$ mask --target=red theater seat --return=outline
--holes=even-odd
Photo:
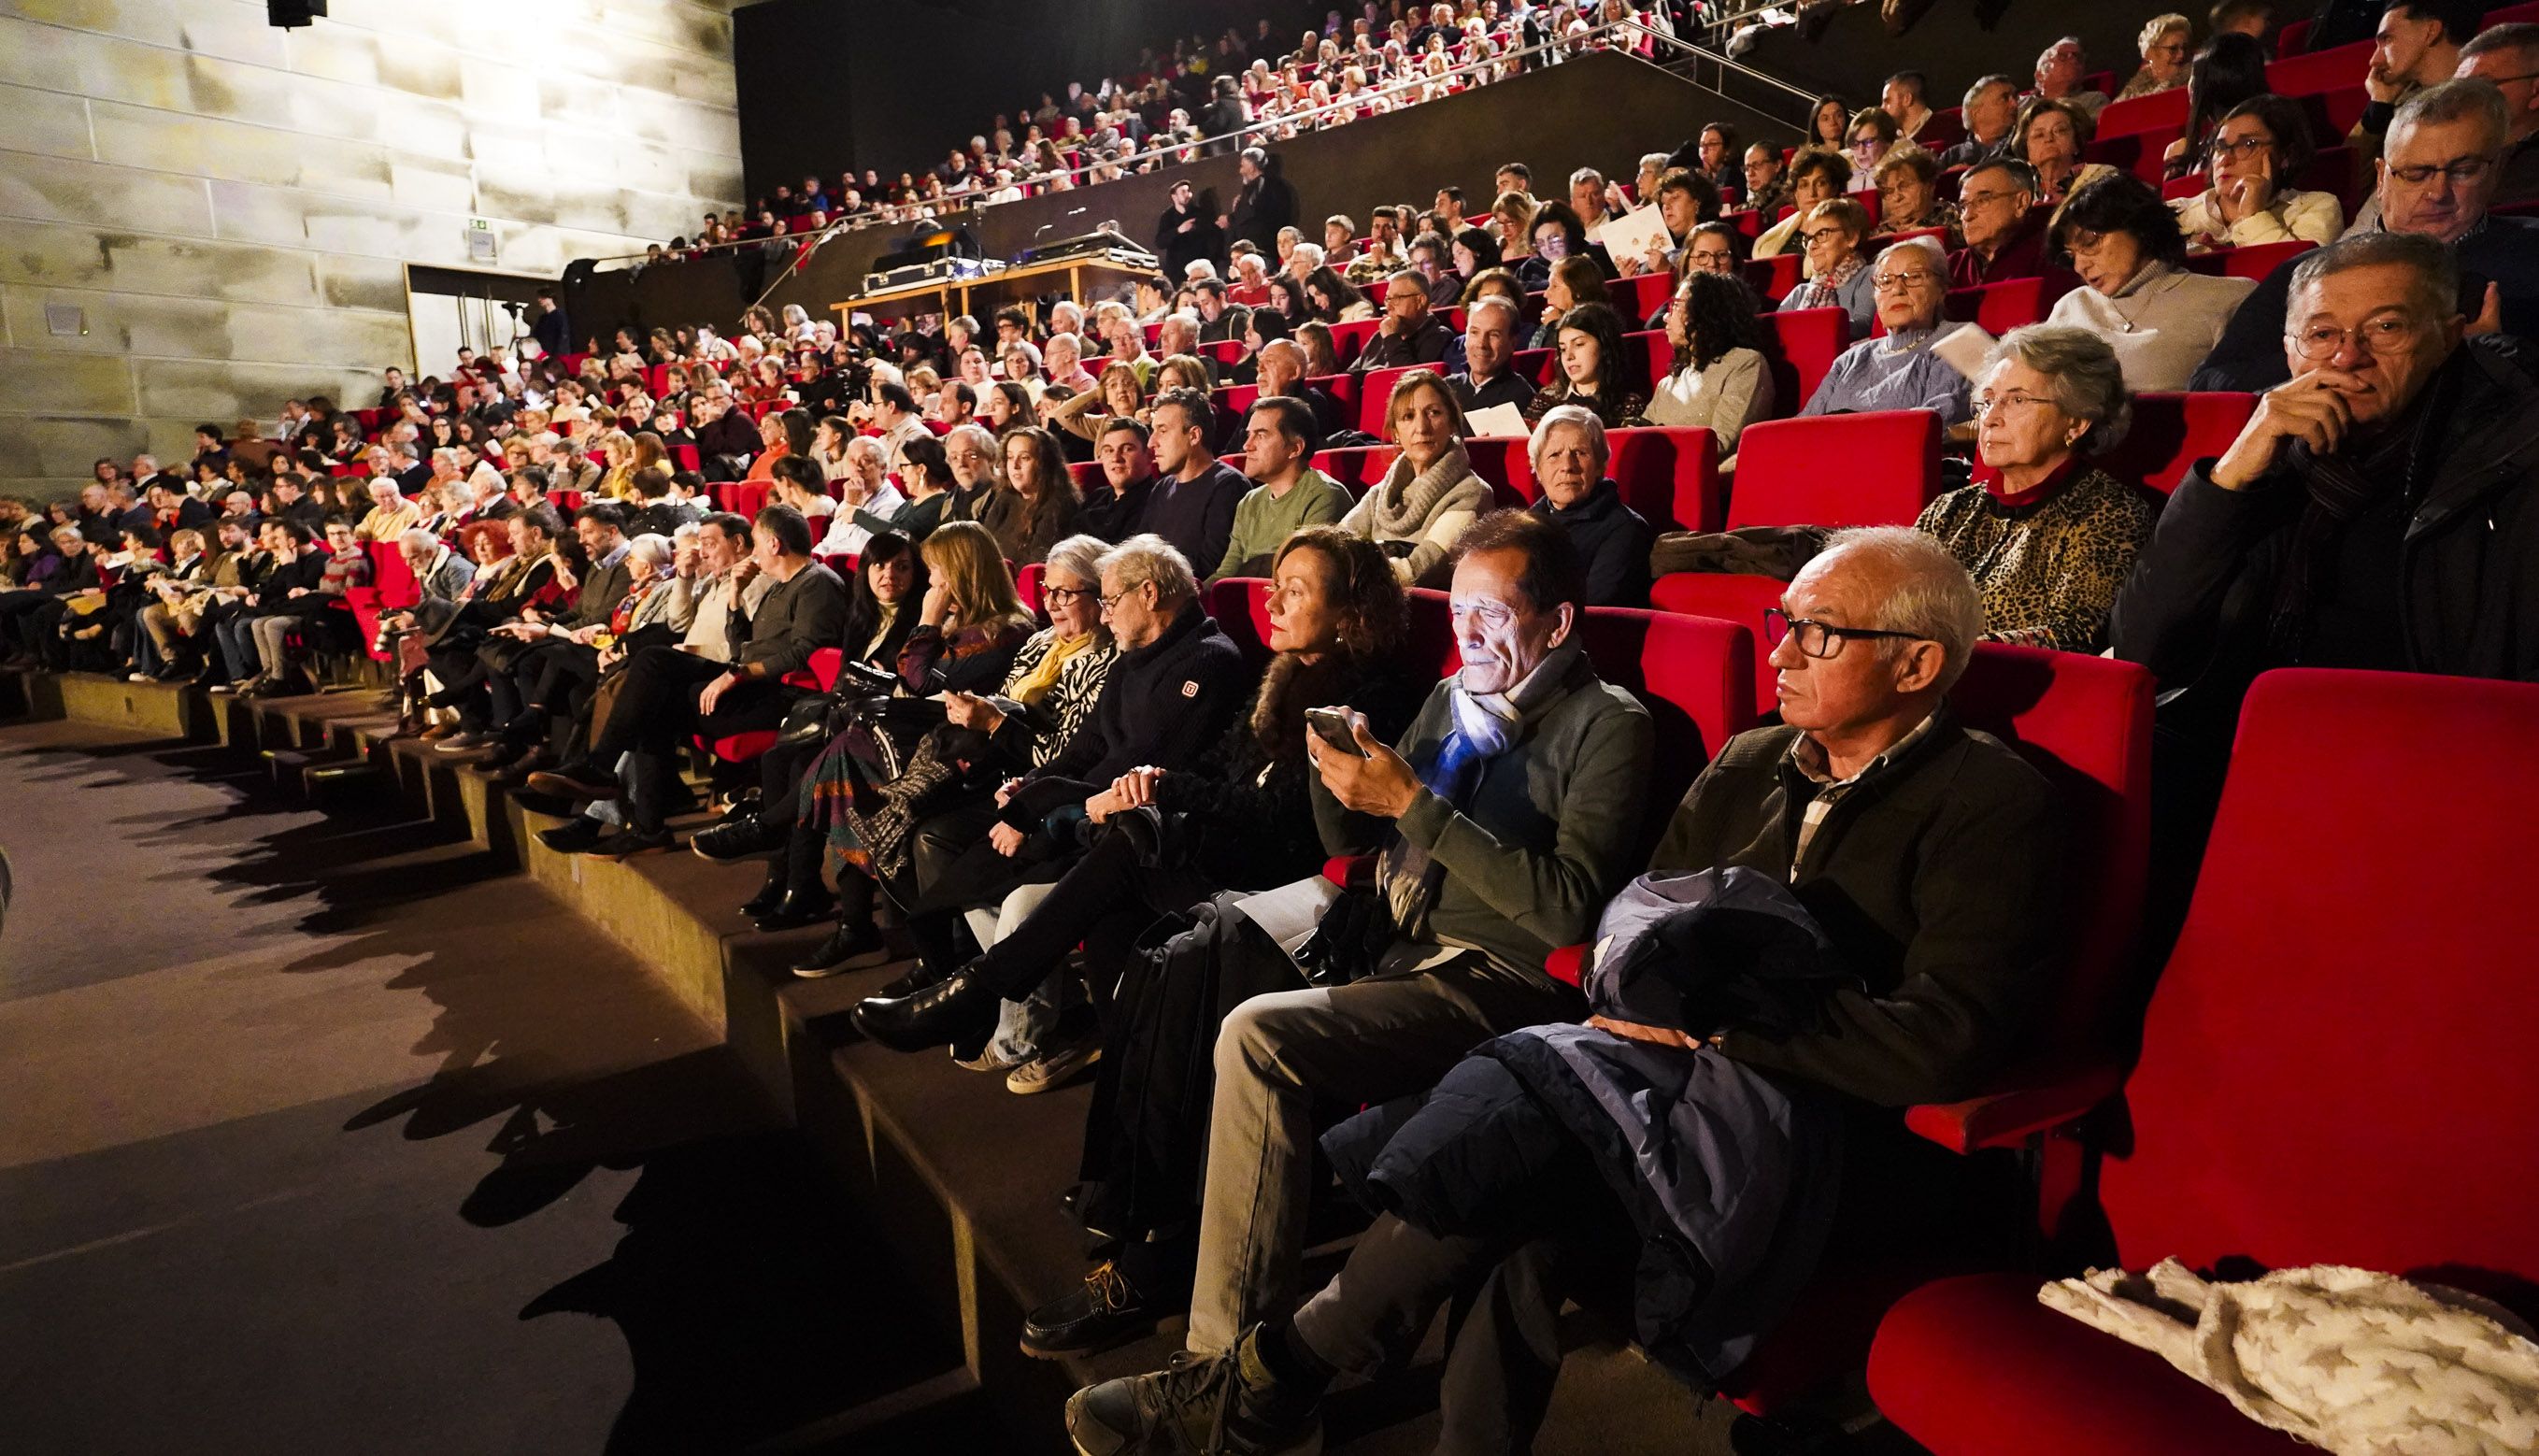
[[[2163,495],[2172,492],[2196,459],[2219,456],[2235,440],[2253,412],[2256,395],[2236,392],[2147,392],[2134,396],[2132,425],[2118,446],[2095,461],[2119,480],[2139,483]]]
[[[1399,451],[1398,447],[1388,446],[1356,447],[1323,451],[1313,457],[1313,466],[1350,491],[1353,496],[1360,496],[1381,482]]]
[[[1714,435],[1706,429],[1643,427],[1612,430],[1606,436],[1612,455],[1607,468],[1625,502],[1660,531],[1679,529],[1707,531],[1719,529],[1724,504],[1718,473],[1719,452]],[[1490,475],[1475,458],[1475,470],[1528,505],[1541,497],[1523,441],[1510,441],[1505,453],[1504,476]]]
[[[1358,389],[1354,416],[1357,429],[1379,439],[1389,438],[1386,416],[1394,387],[1400,379],[1411,372],[1411,367],[1396,367],[1369,371],[1353,376]]]
[[[2539,686],[2417,675],[2295,669],[2266,674],[2248,694],[2216,821],[2184,927],[2150,1003],[2139,1061],[2122,1084],[2123,1144],[2106,1151],[2096,1188],[2122,1266],[2139,1270],[2168,1256],[2200,1271],[2336,1264],[2431,1279],[2539,1314],[2539,1162],[2520,1154],[2539,1134],[2539,1077],[2528,1074],[2539,1000],[2502,990],[2526,984],[2526,806],[2539,798],[2539,762],[2517,749],[2539,735]],[[1883,1323],[1869,1364],[1870,1389],[1889,1421],[1938,1456],[2010,1456],[2035,1452],[2288,1453],[2307,1449],[2260,1427],[2162,1361],[2036,1305],[2032,1276],[1945,1281],[1908,1295]],[[2077,1079],[2055,1109],[2056,1087],[2036,1088],[2036,1132],[2067,1123],[2101,1101],[2101,1090]],[[2420,879],[2429,845],[2442,864],[2439,913],[2394,888]],[[2484,766],[2476,794],[2458,793],[2453,753]]]
[[[1757,650],[1754,634],[1736,624],[1644,609],[1591,606],[1583,621],[1583,645],[1605,680],[1631,691],[1653,714],[1657,747],[1648,797],[1651,810],[1644,847],[1654,848],[1655,838],[1696,775],[1730,737],[1756,725],[1752,664]]]
[[[2168,91],[2111,103],[2100,111],[2094,133],[2101,139],[2162,129],[2173,130],[2182,126],[2186,120],[2187,101],[2186,88],[2179,87]]]
[[[1377,332],[1381,325],[1381,319],[1366,319],[1331,324],[1335,352],[1340,365],[1344,368],[1353,362],[1367,340]]]
[[[1796,414],[1810,399],[1840,353],[1849,344],[1849,315],[1839,307],[1772,312],[1766,316],[1779,346],[1779,359],[1774,361],[1775,415],[1784,417]]]

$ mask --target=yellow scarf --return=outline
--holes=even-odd
[[[1054,688],[1065,663],[1074,657],[1094,647],[1098,640],[1098,633],[1088,632],[1076,637],[1056,639],[1042,659],[1019,678],[1008,685],[1008,695],[1028,705],[1036,705]]]

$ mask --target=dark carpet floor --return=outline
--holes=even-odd
[[[0,1448],[42,1453],[963,1451],[958,1400],[914,1419],[886,1419],[960,1362],[952,1340],[909,1325],[886,1260],[869,1258],[800,1151],[710,1034],[540,892],[421,823],[325,817],[288,804],[214,750],[108,740],[100,730],[55,724],[0,728],[0,842],[14,862],[18,892],[0,942]]]

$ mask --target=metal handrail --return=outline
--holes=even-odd
[[[1725,72],[1733,72],[1748,79],[1761,83],[1813,108],[1817,96],[1768,73],[1750,67],[1723,53],[1632,21],[1613,23],[1634,29],[1687,53],[1695,59],[1717,65]]]
[[[1484,59],[1460,62],[1440,77],[1424,75],[1406,76],[1343,101],[1338,100],[1307,111],[1290,113],[1216,136],[1152,148],[1111,164],[1127,169],[1146,161],[1169,158],[1182,162],[1182,152],[1233,143],[1237,149],[1251,138],[1342,110],[1355,111],[1370,96],[1379,98],[1544,53],[1553,53],[1565,60],[1570,53],[1594,47],[1593,41],[1621,32],[1636,32],[1744,72],[1737,63],[1632,20],[1605,22],[1574,37],[1555,37],[1541,44],[1498,53]],[[815,245],[840,233],[875,226],[909,226],[926,218],[886,220],[877,216],[857,214],[828,223],[818,232],[789,235],[786,241],[808,240]],[[771,238],[760,238],[693,245],[679,251],[679,259],[700,252],[763,246]],[[1054,176],[1091,170],[1062,167],[1012,180],[1008,186],[1032,186]],[[985,202],[975,192],[963,198],[959,209],[975,212],[1003,203]],[[594,264],[644,259],[647,254],[636,252],[591,258]],[[1813,100],[1756,71],[1756,77]]]

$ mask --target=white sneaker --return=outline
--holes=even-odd
[[[1005,1082],[1009,1091],[1022,1096],[1056,1090],[1099,1062],[1102,1049],[1098,1041],[1085,1041],[1047,1051],[1009,1073]]]
[[[128,673],[125,680],[129,683],[139,684],[154,681],[150,674],[136,671]]]
[[[999,1053],[993,1039],[977,1058],[962,1058],[954,1050],[952,1058],[956,1065],[968,1071],[987,1073],[1009,1072],[1026,1064],[1025,1060],[1015,1059]]]

